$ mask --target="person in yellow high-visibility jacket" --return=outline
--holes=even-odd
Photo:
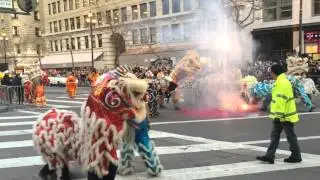
[[[274,64],[271,68],[271,73],[272,77],[276,80],[273,87],[272,92],[272,98],[270,114],[269,118],[273,119],[273,129],[271,135],[271,141],[268,149],[266,155],[257,157],[258,160],[274,164],[275,152],[278,147],[282,130],[284,130],[286,134],[288,143],[290,144],[291,156],[288,158],[284,159],[284,162],[291,163],[297,163],[302,161],[300,148],[298,142],[297,137],[294,130],[294,125],[300,120],[297,113],[295,100],[292,86],[290,82],[287,78],[285,74],[285,67],[279,64]]]

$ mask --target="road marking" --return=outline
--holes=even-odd
[[[281,159],[277,159],[274,165],[264,164],[257,161],[253,161],[236,163],[209,166],[197,167],[178,169],[174,169],[164,170],[160,177],[151,179],[158,180],[168,180],[187,179],[189,180],[204,179],[233,176],[252,174],[268,172],[289,170],[292,169],[306,168],[315,167],[320,167],[319,157],[318,159],[312,159],[304,160],[303,163],[293,164],[284,163]],[[149,179],[145,172],[141,173],[138,173],[134,175],[130,176],[123,177],[118,175],[117,180],[142,179]],[[83,179],[77,179],[79,180],[84,180]]]
[[[54,104],[47,104],[47,106],[57,108],[70,108],[73,106],[69,106]],[[79,107],[80,107],[80,106],[79,105]]]
[[[25,140],[23,141],[14,141],[4,142],[0,142],[0,149],[15,148],[24,147],[28,147],[33,146],[33,141],[31,140]]]
[[[39,115],[43,114],[43,113],[31,111],[23,110],[17,110],[17,112],[29,114]]]
[[[49,99],[46,101],[51,102],[65,103],[76,104],[82,104],[85,102],[76,101],[62,100],[57,100]]]
[[[32,134],[33,130],[31,129],[27,129],[23,130],[19,130],[5,131],[0,131],[0,136],[8,136],[23,135]]]
[[[21,122],[16,122],[4,123],[0,123],[0,127],[4,127],[15,126],[21,126],[28,125],[32,125],[36,122],[34,121],[25,121]]]
[[[151,123],[151,125],[159,125],[176,124],[194,123],[209,122],[227,121],[241,120],[254,119],[258,119],[267,118],[269,117],[265,115],[263,116],[256,115],[258,116],[237,117],[233,118],[228,118],[210,119],[195,120],[177,121],[173,121],[159,122]],[[320,114],[320,112],[306,112],[304,113],[297,113],[301,116],[306,115],[315,115]]]
[[[1,159],[0,164],[0,169],[7,168],[24,167],[28,166],[43,165],[44,163],[41,157],[42,156],[30,156],[28,157],[21,157],[15,158]]]
[[[59,97],[55,97],[58,99],[71,99],[71,98],[66,96],[63,96]],[[75,100],[86,100],[89,98],[79,97],[75,97]]]
[[[239,144],[249,145],[254,144],[259,144],[270,143],[270,140],[256,140],[258,141],[253,141],[239,142]],[[320,139],[320,136],[308,136],[304,137],[298,137],[299,142],[300,141],[307,140],[311,140]],[[285,142],[288,140],[285,138],[281,138],[280,140],[281,142]]]
[[[27,119],[38,118],[39,116],[40,115],[34,116],[36,115],[32,116],[12,116],[0,117],[0,120],[5,120],[20,119]]]

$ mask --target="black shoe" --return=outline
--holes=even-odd
[[[315,108],[315,106],[312,106],[309,110],[308,112],[313,112]]]
[[[290,156],[289,158],[284,159],[284,162],[289,163],[299,163],[303,160],[300,158],[295,158]]]
[[[274,164],[274,159],[270,158],[266,156],[257,156],[256,159],[264,162],[268,162],[270,164]]]

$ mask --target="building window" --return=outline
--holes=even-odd
[[[72,50],[75,50],[76,46],[75,48],[75,38],[71,38],[71,46]]]
[[[314,0],[314,14],[316,15],[320,15],[320,0]]]
[[[288,19],[292,18],[292,0],[264,0],[264,4],[263,17],[264,21],[272,21],[284,19]]]
[[[88,26],[87,18],[88,19],[89,18],[88,15],[84,15],[84,21],[83,25],[84,23],[84,28],[87,28]]]
[[[138,6],[136,5],[132,6],[131,5],[132,11],[132,20],[137,20],[138,18]]]
[[[58,22],[59,27],[59,31],[62,32],[62,21],[60,19]]]
[[[179,13],[180,11],[180,0],[172,0],[172,9],[173,13]]]
[[[98,25],[102,25],[102,16],[101,12],[98,12],[97,15],[97,21]]]
[[[140,16],[141,18],[145,18],[149,16],[148,15],[147,3],[142,3],[144,4],[140,4]]]
[[[39,37],[40,35],[40,28],[39,27],[35,27],[35,36]]]
[[[81,49],[81,38],[79,37],[77,37],[77,49]]]
[[[61,11],[60,5],[60,1],[57,1],[57,8],[59,14]]]
[[[164,25],[166,26],[162,26],[162,40],[163,42],[167,42],[171,41],[171,34],[169,25]]]
[[[292,17],[292,0],[281,0],[280,9],[280,19],[285,18],[283,19],[290,18]]]
[[[152,43],[156,43],[156,28],[154,27],[152,27],[149,29],[150,33],[150,42]]]
[[[51,4],[48,4],[48,14],[51,15]]]
[[[103,42],[102,41],[102,34],[99,34],[97,35],[98,39],[98,47],[102,47]]]
[[[78,9],[80,8],[80,1],[79,0],[75,0],[75,8]]]
[[[70,48],[69,39],[67,39],[69,38],[65,39],[66,45],[66,50],[70,50]]]
[[[57,13],[56,4],[57,3],[52,3],[52,13],[55,14]]]
[[[88,0],[83,0],[83,7],[86,7],[88,4]]]
[[[70,18],[70,26],[71,30],[74,30],[75,28],[75,22],[74,18]]]
[[[63,49],[63,42],[64,41],[60,40],[60,51],[64,50]]]
[[[69,31],[69,20],[67,19],[65,19],[65,30],[68,31]]]
[[[19,36],[18,27],[17,26],[13,26],[12,28],[13,32],[12,30],[13,36]]]
[[[81,27],[80,17],[76,17],[76,28],[78,29],[82,28]]]
[[[85,38],[85,48],[88,49],[89,47],[89,40],[88,36],[83,37]]]
[[[58,25],[57,21],[54,21],[53,25],[54,23],[54,32],[58,32]]]
[[[73,0],[69,0],[69,10],[73,10],[74,9],[73,6]]]
[[[34,20],[40,20],[40,13],[38,11],[34,11]],[[16,14],[15,13],[15,15],[16,15]]]
[[[142,44],[144,44],[148,43],[148,33],[147,28],[142,28],[144,29],[140,29],[140,40]]]
[[[162,14],[164,15],[168,15],[169,13],[169,0],[162,0]]]
[[[187,40],[191,39],[192,33],[191,34],[192,28],[192,24],[190,23],[184,23],[183,26],[183,31],[184,39]]]
[[[20,44],[15,44],[15,50],[16,54],[21,54],[21,49]]]
[[[106,12],[106,24],[111,24],[111,11],[109,10],[107,11]]]
[[[199,0],[199,8],[202,9],[210,9],[212,6],[212,0]]]
[[[172,24],[172,40],[181,40],[181,33],[180,24]]]
[[[37,55],[40,55],[41,53],[41,46],[42,45],[38,44],[37,43],[36,48]]]
[[[113,17],[114,23],[119,23],[119,13],[118,9],[114,9],[113,12]]]
[[[133,44],[138,44],[139,43],[139,39],[138,30],[133,30],[132,33],[132,38]]]
[[[90,37],[93,38],[91,40],[91,44],[92,48],[96,48],[96,40],[94,35]]]
[[[52,22],[49,23],[50,33],[52,33]]]
[[[157,1],[154,1],[149,3],[150,7],[150,17],[155,17],[157,15],[156,2]]]
[[[50,41],[50,46],[51,52],[54,52],[53,47],[53,41]]]
[[[57,40],[54,41],[55,51],[59,51],[58,42]]]
[[[63,0],[64,8],[65,13],[68,9],[68,4],[67,0]]]
[[[188,11],[190,11],[192,8],[192,4],[191,0],[184,0],[183,3],[183,8],[185,12]]]
[[[121,20],[122,22],[126,22],[127,20],[127,9],[128,8],[125,7],[121,8]]]

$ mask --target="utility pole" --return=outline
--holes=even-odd
[[[300,0],[300,4],[299,17],[299,57],[301,57],[302,53],[302,37],[303,39],[302,34],[302,11],[303,5],[302,7],[303,3],[303,0]]]
[[[70,32],[70,38],[71,44],[70,51],[72,63],[72,67],[73,71],[75,67],[74,64],[74,60],[72,48],[73,48],[72,40],[72,36]],[[75,43],[75,42],[74,41],[74,43]],[[75,44],[74,45],[75,47]]]
[[[87,19],[86,20],[87,23],[89,23],[90,31],[91,48],[91,56],[92,70],[94,67],[94,58],[93,47],[94,49],[93,45],[94,43],[93,28],[93,24],[97,22],[95,21],[97,20],[93,19],[93,15],[91,11],[90,12]]]

